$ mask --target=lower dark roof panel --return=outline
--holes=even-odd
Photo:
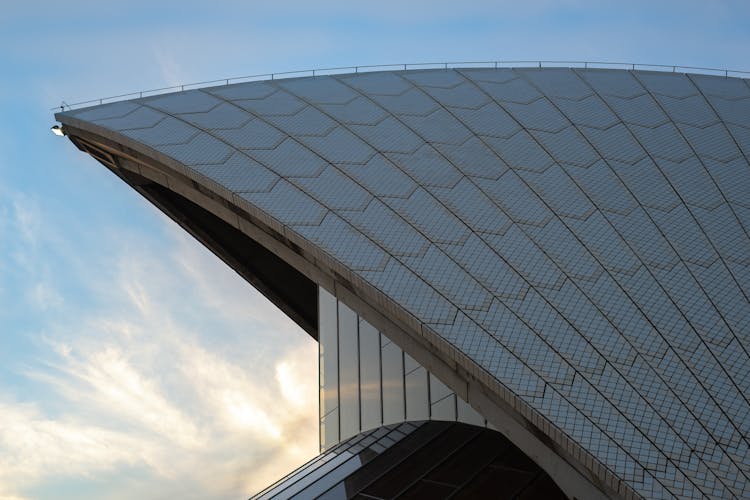
[[[338,499],[360,498],[383,499],[464,499],[491,498],[499,500],[544,498],[550,500],[566,498],[547,474],[498,432],[464,423],[432,422],[409,422],[380,428],[351,438],[307,463],[252,498],[257,499],[305,498]]]

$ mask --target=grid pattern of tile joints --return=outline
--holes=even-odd
[[[742,79],[613,70],[522,70],[464,69],[373,73],[240,84],[107,105],[70,113],[142,142],[229,189],[317,246],[398,303],[474,361],[636,491],[646,496],[750,496],[750,422],[748,354],[750,347],[750,165],[750,86]]]

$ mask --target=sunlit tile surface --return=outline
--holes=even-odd
[[[750,497],[750,185],[750,85],[743,79],[641,71],[489,68],[385,72],[245,83],[114,103],[64,114],[137,141],[230,190],[351,270],[451,344],[512,393],[644,497]],[[410,410],[384,398],[381,402],[382,422]],[[415,375],[403,386],[408,404],[410,389],[431,379]],[[326,424],[322,439],[340,440],[337,423],[335,433]],[[384,367],[390,354],[381,345]],[[453,410],[441,407],[434,411],[447,415]]]

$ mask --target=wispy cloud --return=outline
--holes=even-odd
[[[31,283],[27,291],[27,300],[34,305],[41,311],[62,307],[64,302],[62,296],[49,283],[43,282]]]
[[[105,473],[113,477],[122,498],[132,497],[143,484],[129,475],[134,468],[149,477],[149,497],[174,496],[200,498],[245,496],[273,481],[317,453],[316,345],[308,336],[214,257],[164,219],[161,234],[144,237],[136,244],[119,240],[133,234],[110,235],[98,253],[58,255],[72,267],[99,270],[82,276],[82,287],[95,296],[100,307],[94,307],[86,293],[64,298],[36,284],[36,302],[59,306],[60,312],[51,311],[34,337],[39,346],[33,357],[19,360],[16,375],[32,392],[0,391],[0,498],[35,496],[54,480],[91,481]],[[43,216],[13,243],[24,248],[30,263],[40,259],[30,242],[42,248],[50,244]]]
[[[166,43],[160,43],[153,48],[153,57],[164,81],[169,86],[175,86],[181,84],[188,83],[185,78],[183,72],[174,55],[171,51],[172,44]]]
[[[43,252],[40,248],[40,240],[43,217],[36,199],[19,191],[13,191],[0,185],[0,215],[3,220],[0,224],[0,254],[4,257],[0,262],[0,291],[10,285],[6,282],[12,277],[24,276],[23,283],[13,287],[16,293],[20,292],[27,304],[40,311],[60,307],[64,300],[52,284],[46,260],[37,257]],[[4,307],[0,306],[0,314]]]

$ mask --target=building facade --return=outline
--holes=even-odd
[[[320,390],[320,429],[321,449],[324,450],[362,432],[405,421],[416,422],[426,420],[456,421],[484,427],[488,422],[445,385],[393,342],[328,292],[320,288],[319,314]]]
[[[569,497],[750,497],[750,162],[750,84],[741,78],[643,71],[556,68],[534,69],[463,68],[413,71],[390,71],[243,83],[142,98],[56,114],[67,136],[174,219],[268,297],[320,342],[321,461],[384,428],[390,433],[401,422],[420,422],[419,429],[465,429],[502,435]],[[345,477],[329,485],[348,496]],[[411,486],[429,482],[426,473],[413,475]]]

